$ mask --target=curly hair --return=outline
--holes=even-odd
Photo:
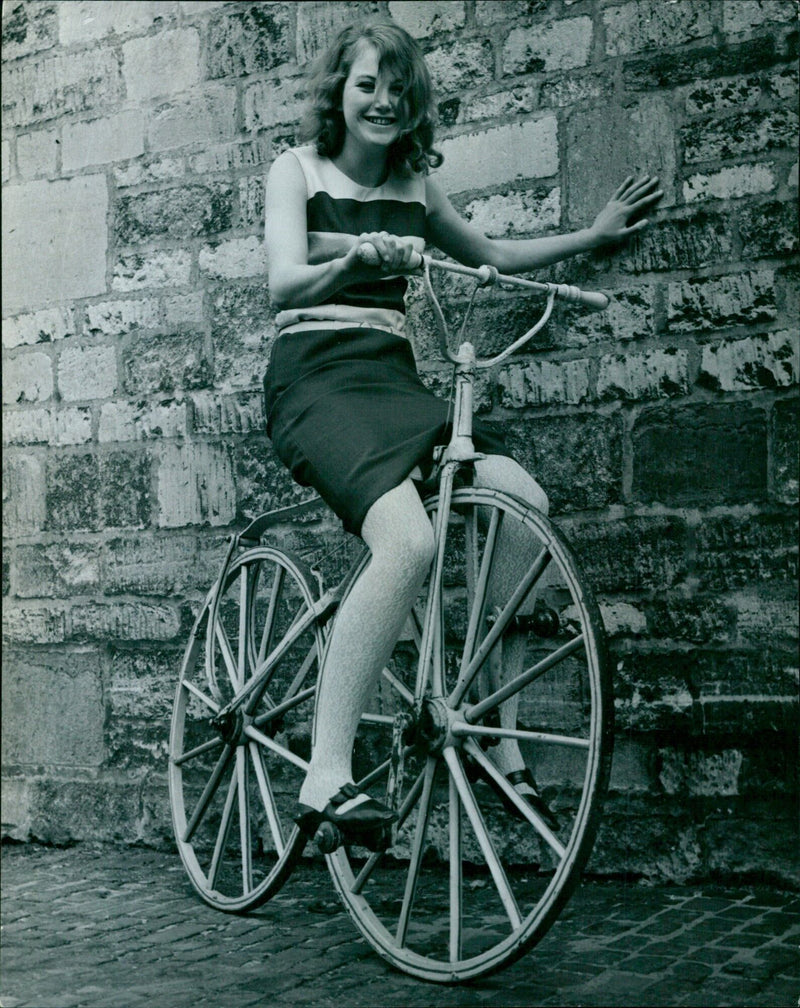
[[[388,169],[401,175],[416,172],[424,174],[443,163],[443,155],[433,147],[436,120],[431,77],[418,44],[407,32],[392,22],[379,21],[363,25],[352,25],[343,29],[326,52],[316,62],[309,81],[309,104],[300,131],[301,141],[315,143],[318,153],[328,158],[335,157],[343,147],[346,129],[342,108],[343,87],[363,42],[374,45],[379,55],[379,66],[398,76],[404,83],[401,105],[406,125],[401,135],[391,146],[388,153]]]

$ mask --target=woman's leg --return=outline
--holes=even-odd
[[[303,804],[321,811],[342,785],[352,781],[351,756],[358,724],[378,675],[389,659],[428,571],[433,556],[434,539],[432,526],[412,481],[408,479],[377,500],[368,511],[362,527],[362,536],[371,552],[371,558],[336,615],[320,681],[312,759],[298,800]]]
[[[502,606],[522,579],[532,560],[532,534],[521,525],[506,520],[503,526],[496,553],[496,574],[489,586],[490,606]],[[548,511],[548,498],[535,479],[514,460],[505,456],[491,455],[475,463],[475,486],[513,493],[528,501],[546,515]],[[505,634],[503,642],[503,668],[507,677],[522,672],[524,660],[525,634],[512,633]],[[493,750],[493,759],[504,774],[523,769],[525,762],[516,739],[502,739]],[[500,725],[504,728],[517,728],[518,695],[507,700],[499,709]],[[536,596],[535,589],[520,608],[523,613],[532,612]],[[502,683],[496,682],[493,688],[497,688]]]

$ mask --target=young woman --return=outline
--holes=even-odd
[[[310,106],[304,137],[310,144],[280,154],[269,171],[266,190],[266,239],[269,258],[269,285],[279,331],[264,384],[268,431],[277,453],[299,484],[314,486],[351,532],[361,536],[371,551],[370,561],[337,614],[320,681],[312,759],[299,798],[298,823],[311,832],[323,817],[353,831],[390,821],[390,810],[352,784],[351,753],[358,723],[376,678],[388,660],[433,559],[433,532],[415,483],[431,471],[433,447],[447,441],[447,404],[426,390],[418,378],[412,349],[404,331],[405,277],[428,242],[467,266],[491,265],[506,274],[523,273],[625,237],[646,226],[644,218],[628,224],[661,197],[656,178],[626,179],[589,228],[571,234],[527,240],[492,240],[461,218],[429,172],[443,161],[433,146],[433,98],[429,74],[418,45],[404,30],[389,22],[345,28],[318,64],[310,85]],[[511,458],[502,442],[476,419],[473,441],[485,458],[475,464],[474,484],[518,493],[546,512],[548,499],[536,481]],[[493,749],[494,761],[518,791],[555,825],[515,742],[506,739]],[[368,242],[378,252],[378,265],[365,264],[358,249]],[[514,725],[517,711],[506,703],[500,722]],[[513,543],[504,543],[509,566],[517,550]]]

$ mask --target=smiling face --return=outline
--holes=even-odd
[[[355,143],[362,148],[388,148],[401,134],[405,119],[402,100],[404,89],[404,83],[397,74],[381,66],[378,50],[371,44],[363,42],[343,86],[342,110],[347,132],[346,142]]]

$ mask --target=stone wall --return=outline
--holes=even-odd
[[[659,173],[666,195],[654,228],[624,247],[585,256],[547,275],[609,292],[613,306],[601,316],[560,308],[532,354],[512,360],[480,388],[480,405],[547,489],[556,518],[572,538],[602,603],[615,657],[618,732],[612,792],[593,868],[671,878],[754,872],[797,878],[797,538],[798,467],[797,4],[794,0],[541,0],[359,3],[39,2],[3,4],[3,404],[4,480],[3,833],[57,842],[87,838],[164,843],[171,837],[164,766],[171,700],[188,627],[223,555],[225,536],[256,513],[303,498],[276,462],[264,432],[260,384],[274,333],[263,250],[263,178],[275,155],[293,142],[307,63],[340,25],[380,9],[421,39],[438,86],[444,183],[459,210],[493,237],[539,235],[584,226],[628,172]],[[483,349],[509,340],[531,316],[530,301],[507,295],[489,295],[477,309],[475,337]],[[414,294],[409,310],[425,380],[444,389],[448,374],[435,356],[424,302]],[[323,545],[342,536],[324,516],[303,533]]]

